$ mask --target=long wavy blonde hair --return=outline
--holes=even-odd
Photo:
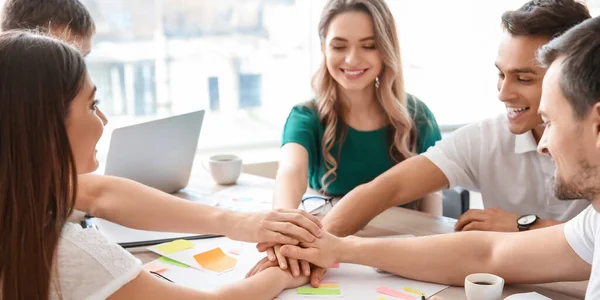
[[[384,0],[329,0],[326,5],[321,16],[318,29],[321,42],[324,46],[329,26],[333,18],[342,13],[356,11],[368,14],[371,18],[374,26],[376,47],[383,62],[383,68],[381,73],[378,77],[378,84],[376,89],[376,99],[387,116],[389,124],[394,128],[389,133],[390,148],[389,153],[393,160],[398,163],[414,155],[416,142],[416,130],[411,117],[407,109],[407,98],[405,93],[399,44],[395,21],[392,14]],[[322,145],[323,155],[327,171],[321,179],[322,187],[321,191],[325,192],[328,186],[336,180],[339,154],[348,126],[342,121],[338,128],[339,115],[341,110],[337,95],[337,83],[328,71],[325,58],[312,80],[312,87],[316,96],[316,106],[321,122],[325,127]],[[337,142],[338,150],[337,159],[330,153]],[[339,137],[339,141],[335,140]]]

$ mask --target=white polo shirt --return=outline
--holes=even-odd
[[[600,231],[600,214],[591,205],[576,217],[565,224],[564,229],[565,237],[572,249],[586,262],[592,265],[592,270],[587,289],[585,299],[600,299],[600,247],[595,247],[596,240],[598,242]]]
[[[513,134],[509,131],[506,114],[501,115],[462,127],[449,136],[439,141],[425,153],[422,154],[440,168],[450,182],[450,188],[459,186],[482,193],[483,203],[485,208],[497,207],[507,211],[521,215],[526,214],[535,214],[544,219],[551,219],[561,221],[568,221],[586,208],[590,203],[585,200],[563,201],[554,197],[552,178],[554,174],[555,167],[548,155],[537,153],[537,144],[531,132],[520,135]]]

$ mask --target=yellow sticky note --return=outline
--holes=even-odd
[[[424,293],[417,290],[413,289],[409,287],[404,287],[404,290],[408,292],[420,295],[423,295]]]
[[[326,289],[338,289],[341,287],[338,285],[320,285],[319,288]]]
[[[227,255],[219,248],[216,248],[196,255],[195,254],[194,259],[205,269],[219,273],[229,270],[235,267],[238,260],[234,258]]]
[[[383,297],[379,297],[378,300],[388,300],[388,299]]]
[[[195,247],[195,243],[192,242],[187,240],[176,240],[174,241],[154,247],[156,248],[155,249],[165,254],[170,254],[189,249]]]

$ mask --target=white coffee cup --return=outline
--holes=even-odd
[[[239,177],[241,173],[242,167],[242,160],[240,157],[233,155],[216,155],[209,158],[208,165],[209,170],[212,177],[217,184],[222,185],[230,185],[235,184]]]
[[[464,284],[467,300],[500,300],[502,295],[504,284],[504,279],[496,275],[485,273],[477,273],[469,275],[465,278]]]

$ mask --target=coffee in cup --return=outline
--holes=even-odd
[[[239,177],[241,173],[242,167],[242,159],[235,155],[216,155],[209,158],[208,165],[209,170],[212,177],[218,185],[230,185],[235,184]]]
[[[500,300],[502,295],[504,284],[504,279],[498,276],[493,274],[483,273],[476,273],[467,276],[464,283],[466,296],[468,300]]]

